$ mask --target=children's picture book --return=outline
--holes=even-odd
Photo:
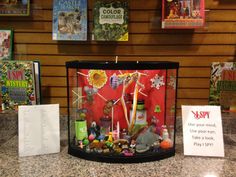
[[[29,16],[30,14],[30,0],[0,0],[0,16]]]
[[[86,41],[87,39],[87,0],[54,0],[53,7],[53,40],[76,41]]]
[[[117,1],[113,0],[107,1],[100,0],[96,0],[94,4],[93,11],[94,22],[93,25],[94,26],[93,31],[93,35],[92,39],[98,41],[128,41],[128,1],[126,0]]]
[[[40,102],[40,69],[39,62],[30,61],[8,60],[4,60],[0,62],[2,66],[1,69],[1,83],[2,105],[2,110],[17,110],[19,105],[32,105],[39,104]]]
[[[162,0],[162,28],[165,29],[170,28],[168,29],[173,29],[177,28],[182,29],[187,28],[191,29],[203,27],[205,24],[205,1],[203,0]]]
[[[211,68],[210,89],[209,104],[212,105],[221,105],[222,112],[223,111],[236,111],[236,62],[213,62]]]
[[[8,30],[0,29],[0,60],[11,59],[12,59],[13,42],[13,32],[12,30]]]

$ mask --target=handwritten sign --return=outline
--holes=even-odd
[[[184,155],[201,156],[207,156],[224,157],[224,148],[222,128],[222,124],[221,111],[219,106],[182,106],[182,111],[183,133]]]
[[[59,121],[59,104],[53,104],[51,105],[43,105],[19,106],[18,120],[19,150],[19,156],[27,156],[44,154],[60,152],[60,144]]]

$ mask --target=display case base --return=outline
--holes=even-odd
[[[74,147],[70,146],[69,148],[68,146],[68,153],[71,155],[88,160],[101,162],[114,163],[137,163],[146,162],[155,161],[167,158],[175,155],[175,149],[171,149],[160,152],[149,152],[137,154],[135,154],[132,156],[119,155],[109,154],[110,155],[95,153],[94,152],[88,153],[81,149],[75,146]]]

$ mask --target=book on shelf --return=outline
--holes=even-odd
[[[94,20],[93,27],[93,32],[92,39],[96,41],[128,41],[128,1],[126,0],[122,0],[118,1],[114,0],[97,0],[94,2],[93,11],[93,16]]]
[[[74,41],[86,41],[87,39],[87,0],[54,0],[53,5],[53,40]]]
[[[204,27],[205,23],[205,1],[203,0],[162,0],[162,28],[165,29],[173,29],[177,28],[182,29],[192,29],[197,28]]]
[[[13,47],[13,30],[7,29],[0,29],[0,60],[7,60],[12,59]]]
[[[236,62],[213,62],[211,66],[210,90],[209,103],[211,105],[221,105],[222,112],[223,111],[236,111]]]
[[[30,61],[10,60],[3,60],[5,61],[1,61],[1,67],[0,71],[1,75],[1,80],[2,110],[17,110],[19,105],[33,105],[40,104],[41,100],[41,96],[40,71],[40,63],[37,61]]]

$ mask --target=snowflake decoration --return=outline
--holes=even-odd
[[[154,78],[151,79],[151,83],[152,83],[151,87],[153,87],[159,90],[160,88],[160,87],[165,85],[164,80],[164,76],[159,76],[157,73]]]
[[[170,80],[168,84],[170,86],[174,88],[172,89],[176,89],[176,78],[174,76],[170,76]]]

